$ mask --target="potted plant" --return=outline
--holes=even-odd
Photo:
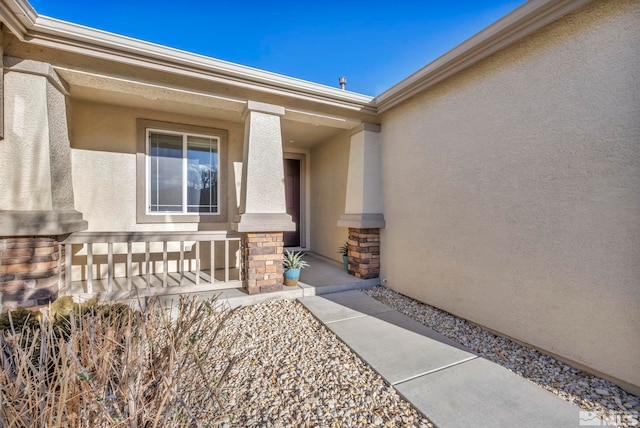
[[[297,285],[300,275],[300,271],[301,269],[309,266],[307,262],[301,259],[305,254],[301,252],[291,252],[287,249],[283,257],[283,263],[285,271],[284,274],[284,284],[288,286],[293,286]]]
[[[343,259],[344,269],[348,271],[348,242],[345,242],[343,246],[339,247],[339,249],[338,253],[342,254]]]

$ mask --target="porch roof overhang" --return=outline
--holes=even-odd
[[[0,16],[7,27],[22,41],[37,45],[165,72],[218,82],[231,86],[320,103],[367,114],[376,114],[375,108],[372,104],[372,97],[232,63],[115,34],[39,15],[26,0],[8,0],[0,3]]]
[[[202,85],[185,86],[173,83],[160,83],[133,76],[116,76],[98,72],[81,70],[59,66],[52,67],[68,85],[71,98],[77,100],[167,112],[239,123],[243,122],[243,113],[246,109],[248,100],[260,100],[270,103],[275,103],[271,98],[247,95],[227,95]],[[283,142],[287,146],[308,149],[340,132],[357,127],[366,117],[328,109],[315,108],[290,102],[284,105],[285,113],[281,118]]]
[[[0,3],[0,20],[22,45],[34,45],[47,48],[61,54],[50,58],[43,56],[42,61],[50,62],[56,71],[68,83],[70,98],[82,100],[189,114],[237,122],[242,122],[242,113],[249,99],[285,106],[286,112],[282,118],[283,140],[300,148],[308,148],[344,130],[351,129],[364,121],[375,122],[376,112],[372,97],[207,57],[94,29],[39,15],[26,0],[7,0]]]

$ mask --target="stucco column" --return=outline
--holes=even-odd
[[[56,73],[49,63],[5,57],[3,82],[4,140],[0,141],[0,246],[0,289],[4,306],[29,305],[42,304],[56,297],[63,283],[63,271],[60,266],[62,255],[58,245],[59,235],[87,229],[87,222],[82,219],[82,214],[75,210],[72,181],[71,149],[68,134],[66,97],[68,93],[67,85]]]
[[[4,84],[4,65],[0,69],[0,140],[4,139],[4,92],[3,88]],[[4,55],[4,51],[3,47],[4,41],[4,33],[0,30],[0,63]]]
[[[0,234],[4,236],[21,236],[38,235],[43,236],[60,235],[87,229],[87,222],[82,219],[82,214],[75,210],[73,194],[71,152],[67,122],[66,97],[68,90],[66,83],[59,77],[50,64],[10,57],[4,57],[4,89],[5,137],[0,146],[0,185],[3,190],[0,194]]]
[[[349,273],[362,278],[374,278],[379,276],[380,261],[379,242],[379,229],[384,227],[381,170],[381,164],[379,139],[380,125],[364,123],[352,130],[351,135],[349,165],[345,206],[345,212],[338,221],[338,227],[349,227],[349,237],[348,241],[349,251]]]
[[[259,102],[249,101],[244,115],[245,129],[242,176],[239,214],[232,226],[234,230],[243,233],[243,278],[245,286],[250,294],[282,290],[283,274],[282,263],[283,245],[282,232],[287,231],[294,231],[296,226],[286,211],[282,142],[280,118],[284,113],[284,107]]]

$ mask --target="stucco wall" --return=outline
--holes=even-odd
[[[382,275],[393,289],[627,383],[627,388],[640,392],[640,230],[640,38],[640,3],[631,1],[595,2],[382,115],[382,124],[385,228],[382,235]]]
[[[314,147],[311,152],[311,209],[310,213],[311,223],[311,250],[324,256],[342,262],[342,256],[337,252],[339,247],[348,239],[348,229],[337,226],[338,219],[344,213],[349,162],[350,136],[344,132],[335,137]]]
[[[233,163],[242,161],[243,133],[243,124],[169,113],[96,103],[73,99],[70,110],[71,114],[70,140],[72,149],[73,183],[76,207],[88,222],[88,231],[164,231],[231,230],[230,223],[237,213],[236,190]],[[227,152],[228,200],[222,201],[227,210],[227,222],[205,223],[138,223],[136,219],[136,198],[145,196],[136,194],[136,169],[137,123],[138,118],[223,129],[228,130]],[[94,267],[94,276],[107,277],[106,260],[107,249],[105,245],[94,245],[94,262],[102,263],[100,273]],[[175,271],[179,248],[177,243],[171,243],[169,271]],[[202,268],[209,268],[210,248],[206,243],[201,250]],[[239,254],[237,246],[233,241],[230,246],[231,264],[237,266]],[[219,243],[216,252],[216,265],[221,268],[224,263],[224,249]],[[73,280],[87,278],[79,264],[72,269]],[[123,261],[115,266],[115,276],[125,276],[125,265]],[[113,248],[116,254],[126,254],[126,246],[119,244]],[[74,260],[81,260],[86,251],[78,248],[74,255]],[[162,244],[154,243],[150,249],[157,254],[162,252]],[[154,264],[155,272],[163,271],[161,259]],[[136,245],[133,252],[144,252],[142,245]],[[187,248],[193,251],[192,242],[187,242]],[[135,265],[134,273],[143,268]]]
[[[140,118],[184,124],[210,127],[228,130],[227,156],[228,186],[229,199],[225,204],[228,214],[227,218],[232,222],[237,211],[233,162],[242,162],[243,124],[227,122],[168,113],[74,100],[71,109],[71,140],[73,164],[73,184],[77,209],[84,214],[84,218],[89,221],[89,231],[196,230],[230,230],[229,222],[219,223],[171,223],[136,224],[136,119]]]
[[[5,82],[4,97],[5,123],[5,137],[0,146],[0,182],[4,188],[0,195],[0,210],[52,210],[53,206],[49,144],[49,136],[47,129],[48,108],[46,94],[48,83],[46,77],[16,72],[7,72],[4,77]]]

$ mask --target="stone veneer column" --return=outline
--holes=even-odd
[[[382,212],[382,186],[380,173],[381,167],[380,150],[378,136],[380,129],[380,125],[364,123],[352,130],[351,136],[345,212],[338,221],[338,227],[349,227],[348,249],[349,273],[363,279],[378,278],[380,273],[380,230],[385,224]]]
[[[280,118],[284,113],[284,107],[259,102],[249,101],[244,115],[245,131],[239,215],[232,225],[233,229],[242,233],[243,268],[242,272],[244,284],[249,294],[277,291],[282,290],[283,278],[283,231],[294,231],[296,226],[286,212],[286,205],[284,187],[284,170]]]
[[[380,229],[376,228],[361,229],[359,228],[349,228],[349,235],[348,240],[349,254],[348,258],[349,262],[348,269],[349,273],[361,279],[369,279],[379,277],[380,269]]]
[[[282,261],[283,253],[283,232],[276,232],[254,233],[250,232],[243,235],[243,263],[245,275],[245,284],[249,294],[255,294],[282,290],[283,276],[284,270]]]
[[[57,298],[58,294],[64,294],[65,279],[64,274],[64,246],[59,244],[56,237],[5,237],[0,239],[0,298],[2,302],[2,310],[13,309],[19,306],[28,307],[43,305]]]

